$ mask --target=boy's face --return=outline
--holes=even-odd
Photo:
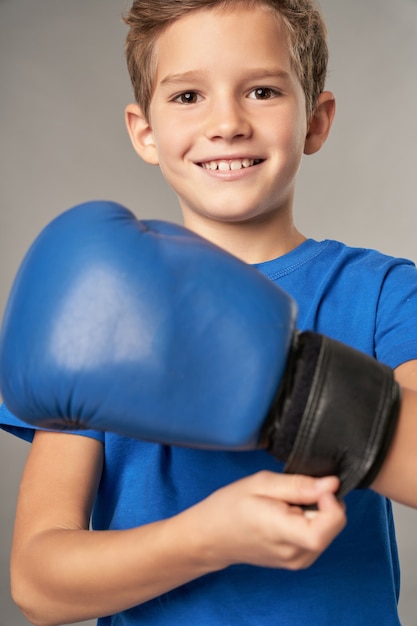
[[[157,40],[155,49],[157,64],[154,94],[150,106],[149,125],[140,138],[145,148],[140,154],[150,163],[158,163],[165,177],[178,196],[182,208],[185,226],[195,227],[199,221],[245,222],[265,217],[268,213],[291,208],[295,182],[304,150],[307,128],[304,92],[291,64],[285,32],[270,12],[262,7],[249,8],[243,6],[227,12],[206,10],[188,15],[171,25]]]

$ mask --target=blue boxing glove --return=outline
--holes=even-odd
[[[52,221],[32,244],[16,277],[6,309],[0,336],[0,387],[7,409],[31,425],[57,429],[95,429],[162,443],[211,449],[246,450],[264,447],[286,464],[287,471],[314,475],[337,474],[341,480],[340,496],[358,486],[367,486],[379,470],[391,442],[399,407],[399,391],[390,369],[363,354],[317,334],[296,332],[296,306],[289,296],[254,269],[183,227],[158,221],[138,221],[130,211],[112,202],[92,202],[73,208]]]
[[[283,373],[294,330],[295,308],[289,297],[256,271],[180,226],[156,221],[139,222],[127,209],[115,204],[97,202],[79,206],[61,215],[46,227],[29,250],[17,275],[5,314],[0,341],[1,390],[6,406],[18,417],[32,424],[55,428],[84,428],[116,431],[125,435],[172,443],[242,449],[256,447],[259,427],[254,418],[256,414],[266,415]],[[257,355],[253,345],[264,346]]]

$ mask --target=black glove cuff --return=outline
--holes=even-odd
[[[394,434],[400,406],[400,389],[394,379],[392,370],[369,356],[323,336],[308,332],[297,336],[289,359],[284,383],[280,388],[263,430],[264,439],[268,439],[267,448],[277,459],[286,462],[285,471],[316,476],[337,475],[341,482],[339,493],[341,497],[354,488],[370,486],[382,465]]]
[[[289,354],[286,371],[264,424],[262,435],[262,440],[271,454],[281,461],[287,461],[292,451],[310,394],[312,382],[319,358],[322,339],[322,335],[314,333],[298,333],[294,334],[292,346]]]

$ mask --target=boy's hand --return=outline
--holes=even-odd
[[[245,563],[260,566],[293,570],[306,568],[316,560],[346,525],[345,507],[334,495],[340,485],[336,476],[318,479],[297,475],[285,475],[264,471],[222,488],[191,509],[186,513],[199,516],[193,522],[202,539],[202,557],[212,561],[213,570],[220,569],[236,563]],[[300,505],[317,503],[318,511],[304,511]]]

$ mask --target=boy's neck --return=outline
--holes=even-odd
[[[284,255],[302,244],[306,239],[296,228],[292,219],[280,220],[275,216],[268,218],[263,216],[262,220],[247,222],[224,222],[200,219],[195,219],[194,215],[188,219],[184,218],[184,225],[198,234],[249,264],[262,263]]]

